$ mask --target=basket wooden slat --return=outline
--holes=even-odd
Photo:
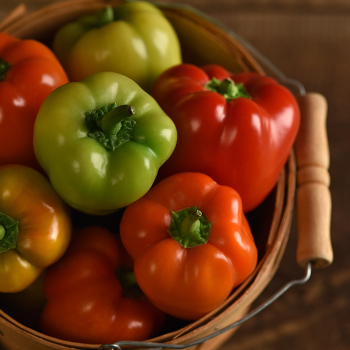
[[[252,225],[253,232],[256,237],[259,250],[259,263],[253,274],[221,305],[206,316],[186,326],[149,340],[172,344],[185,344],[210,334],[218,328],[224,327],[244,316],[252,303],[261,293],[274,276],[287,243],[293,211],[295,190],[296,170],[294,154],[291,153],[288,163],[281,173],[278,183],[274,190],[263,204],[248,217]],[[215,62],[222,65],[232,71],[255,71],[263,74],[262,68],[243,46],[223,29],[192,9],[185,7],[168,5],[159,7],[173,25],[180,39],[184,56],[184,61],[199,64]],[[62,25],[75,19],[80,16],[93,12],[109,4],[115,6],[122,4],[122,0],[69,0],[52,4],[32,13],[23,13],[23,8],[12,13],[10,17],[0,24],[0,30],[21,38],[33,38],[50,45],[54,33]],[[19,323],[0,309],[0,345],[5,350],[19,349],[26,350],[56,350],[97,349],[98,345],[90,344],[81,344],[63,341],[42,334]],[[215,350],[236,331],[236,328],[219,336],[191,348],[191,350]],[[193,45],[199,41],[201,45]]]

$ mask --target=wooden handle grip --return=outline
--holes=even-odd
[[[301,123],[295,146],[298,170],[297,175],[297,180],[298,184],[296,198],[298,225],[298,236],[297,261],[301,266],[305,266],[308,262],[312,263],[314,267],[321,268],[325,267],[331,264],[333,260],[333,253],[330,234],[331,214],[331,196],[329,188],[330,182],[330,176],[328,171],[330,159],[326,125],[327,109],[327,101],[323,96],[317,93],[309,93],[298,98],[301,114]]]

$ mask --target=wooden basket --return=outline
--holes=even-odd
[[[297,169],[296,158],[292,152],[275,188],[261,206],[248,215],[259,251],[259,262],[253,274],[219,307],[201,319],[168,333],[149,340],[169,344],[185,344],[200,339],[216,330],[227,326],[245,315],[253,301],[258,297],[274,276],[284,252],[288,239],[293,212],[296,191]],[[159,6],[173,25],[179,37],[182,47],[184,61],[196,64],[217,63],[232,71],[255,71],[263,74],[263,69],[246,48],[225,30],[192,9],[181,6]],[[41,41],[50,46],[53,35],[60,26],[75,19],[79,16],[95,11],[105,6],[107,2],[102,0],[70,0],[53,4],[32,13],[26,13],[25,5],[20,6],[0,24],[0,30],[20,38],[33,38]],[[20,323],[0,309],[0,346],[5,350],[19,349],[23,350],[76,349],[98,349],[99,345],[67,342],[47,336]],[[309,232],[298,252],[298,260],[302,265],[311,260],[322,266],[329,264],[332,258],[329,236],[329,211],[325,213],[323,208],[324,221],[321,236],[319,232],[314,233],[318,238],[319,244],[316,249]],[[316,138],[324,140],[323,150],[315,156],[321,159],[321,166],[323,173],[321,188],[327,192],[322,198],[328,197],[327,162],[327,138],[321,120],[321,127],[317,127]],[[309,143],[309,130],[305,130],[297,146],[297,160],[309,164],[310,158],[315,158],[314,153],[315,145]],[[219,336],[192,347],[191,350],[205,350],[216,349],[232,335],[235,328]],[[308,99],[302,112],[310,116],[317,108],[317,114],[325,114],[325,110],[319,110],[318,99],[311,109]],[[301,164],[304,168],[299,186],[313,181],[312,175],[304,171],[305,165]],[[315,226],[307,219],[299,226],[299,231],[310,231],[309,227]],[[112,0],[107,3],[117,7],[123,0]],[[308,153],[304,151],[307,146],[312,150]],[[310,197],[309,190],[302,197]],[[318,219],[320,212],[313,214]],[[199,42],[206,44],[196,45],[192,44]]]

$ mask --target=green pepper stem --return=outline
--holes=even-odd
[[[0,58],[0,81],[4,80],[5,77],[8,70],[10,69],[11,65],[11,64],[7,62]]]
[[[110,6],[108,6],[98,13],[97,18],[97,23],[100,25],[98,26],[103,26],[114,21],[114,12],[112,7]]]
[[[0,225],[0,240],[2,240],[5,236],[6,231],[3,225]]]
[[[133,271],[129,271],[129,272],[124,273],[122,278],[123,280],[123,285],[126,287],[134,286],[137,285],[136,279],[135,275]]]
[[[213,78],[204,86],[207,90],[216,92],[224,96],[227,101],[240,97],[251,98],[251,97],[245,88],[242,83],[240,83],[236,84],[231,78],[227,78],[223,80],[219,80],[215,78]]]
[[[143,297],[143,293],[137,283],[135,275],[133,269],[133,267],[126,265],[120,265],[117,271],[116,270],[116,275],[122,288],[122,292],[125,297],[136,299],[140,299]]]
[[[16,248],[19,230],[19,221],[16,220],[12,218],[1,212],[0,213],[0,253]]]
[[[126,120],[135,114],[135,108],[129,105],[123,105],[113,109],[104,116],[101,120],[101,129],[108,135],[113,135],[118,134],[122,127],[122,122]]]
[[[135,113],[134,107],[127,105],[123,105],[116,107],[115,103],[108,106],[104,106],[92,111],[87,112],[85,116],[86,123],[89,130],[88,136],[90,137],[107,149],[114,151],[114,150],[130,140],[132,136],[132,131],[136,121],[131,118]]]
[[[95,28],[99,28],[108,24],[114,21],[115,20],[114,11],[112,6],[107,6],[104,8],[96,14],[89,16],[85,16],[85,17],[81,19],[81,23],[85,26],[87,30]]]
[[[194,247],[207,243],[209,237],[212,224],[198,208],[194,206],[194,207],[184,209],[176,212],[172,212],[172,218],[169,227],[168,232],[174,240],[176,240],[183,248],[187,248]]]

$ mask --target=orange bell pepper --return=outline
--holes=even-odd
[[[184,319],[198,319],[218,306],[228,297],[234,287],[242,283],[253,271],[257,262],[257,249],[248,223],[243,212],[240,196],[233,188],[219,185],[208,176],[200,173],[180,173],[165,179],[152,188],[146,195],[126,208],[120,224],[120,235],[125,248],[134,260],[134,270],[137,282],[142,290],[157,307],[169,314]]]
[[[0,292],[18,292],[23,290],[33,283],[45,268],[56,262],[64,253],[69,244],[71,236],[71,220],[67,207],[54,190],[46,178],[34,169],[21,165],[5,165],[0,167]]]

